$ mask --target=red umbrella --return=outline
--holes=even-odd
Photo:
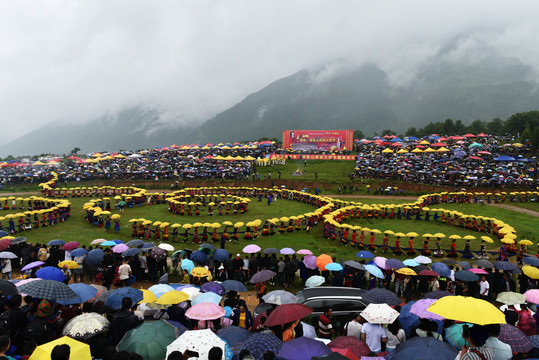
[[[265,326],[270,326],[283,325],[301,319],[313,313],[313,309],[309,307],[302,304],[284,304],[279,306],[273,311],[271,313],[265,322]]]
[[[62,250],[66,251],[73,250],[79,247],[80,247],[80,243],[76,241],[72,241],[67,243],[62,246]]]
[[[2,251],[8,248],[11,244],[11,239],[1,239],[0,242],[0,251]]]
[[[338,348],[331,348],[331,349],[334,353],[338,353],[344,357],[345,359],[354,360],[361,360],[361,357],[356,356],[350,349]]]
[[[362,356],[366,356],[371,352],[370,349],[366,343],[352,336],[339,336],[327,345],[333,350],[331,351],[335,351],[338,349],[347,349],[351,351],[356,357],[361,358]],[[338,352],[340,353],[346,356],[346,355],[339,351]]]
[[[423,276],[438,276],[440,275],[436,272],[432,270],[425,270],[421,271],[418,275]]]

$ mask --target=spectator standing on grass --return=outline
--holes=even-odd
[[[126,259],[122,259],[122,266],[121,264],[118,270],[119,274],[120,286],[123,287],[128,286],[128,281],[132,273],[131,267],[128,265]]]

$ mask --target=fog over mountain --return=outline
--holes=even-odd
[[[507,116],[515,112],[536,109],[539,102],[536,92],[539,63],[539,23],[535,18],[539,5],[534,1],[521,1],[517,6],[503,1],[443,2],[420,0],[406,2],[378,1],[331,2],[314,0],[252,2],[245,0],[194,2],[125,0],[84,2],[75,0],[31,3],[0,2],[0,110],[0,130],[5,136],[0,155],[50,152],[67,152],[74,147],[89,151],[223,140],[241,140],[265,136],[278,136],[283,128],[342,128],[361,129],[368,134],[387,128],[398,130],[448,118],[468,120]]]

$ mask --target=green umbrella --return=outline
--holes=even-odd
[[[166,347],[174,341],[179,336],[179,329],[163,320],[157,321],[147,321],[135,328],[128,331],[117,346],[117,351],[123,351],[134,352],[141,355],[146,360],[160,360],[165,358],[166,354]]]
[[[502,292],[497,295],[496,301],[497,301],[504,304],[509,305],[521,304],[526,303],[526,296],[523,294],[518,293],[514,292]]]

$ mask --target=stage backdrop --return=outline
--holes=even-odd
[[[351,150],[353,145],[353,130],[283,130],[283,149],[302,150],[332,150],[336,151]]]

